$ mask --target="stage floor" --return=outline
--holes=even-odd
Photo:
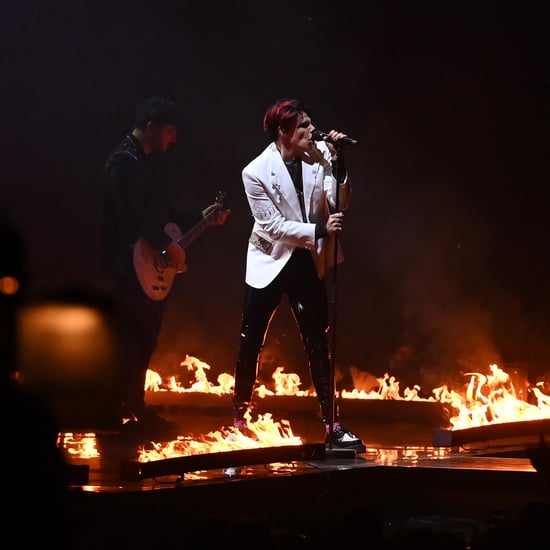
[[[81,548],[103,548],[107,539],[134,548],[146,547],[183,548],[182,530],[188,534],[213,522],[231,522],[248,518],[264,521],[273,530],[310,531],[312,525],[322,528],[329,516],[333,522],[342,522],[353,514],[362,514],[367,527],[369,514],[383,518],[385,533],[411,521],[459,525],[467,533],[487,523],[493,513],[515,515],[530,503],[548,499],[548,480],[534,468],[530,455],[538,440],[533,434],[494,441],[479,441],[456,446],[434,445],[435,436],[445,425],[445,412],[435,403],[382,401],[342,404],[343,423],[361,437],[367,452],[359,454],[326,449],[315,402],[302,398],[273,398],[262,403],[264,411],[271,411],[275,420],[291,418],[292,433],[301,439],[301,446],[280,446],[281,460],[275,447],[249,451],[252,463],[246,464],[248,455],[232,462],[235,457],[230,452],[226,462],[205,462],[203,470],[199,454],[194,457],[192,472],[185,456],[148,464],[154,469],[140,471],[138,458],[141,448],[154,447],[151,441],[137,441],[116,433],[95,434],[97,456],[68,458],[74,477],[71,493]],[[201,436],[227,426],[228,399],[215,396],[186,396],[156,395],[148,397],[148,402],[165,417],[181,425],[181,435],[200,440]],[[293,460],[292,450],[304,447],[306,453]],[[169,468],[155,470],[162,463]]]

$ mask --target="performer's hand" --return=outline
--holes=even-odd
[[[318,148],[316,142],[312,140],[310,143],[309,149],[306,151],[302,157],[303,161],[309,164],[318,163],[323,163],[324,159],[323,154]]]
[[[330,236],[338,234],[342,231],[344,214],[342,212],[338,212],[330,215],[328,219],[326,224],[327,234]]]
[[[331,158],[333,161],[338,159],[338,158],[342,157],[342,147],[338,145],[338,141],[348,136],[346,134],[333,129],[327,135],[324,139],[331,154]]]
[[[212,225],[220,225],[224,224],[228,217],[231,212],[231,209],[222,210],[220,204],[214,203],[206,208],[203,212],[203,218],[214,212],[209,219],[209,223]]]
[[[170,266],[175,268],[177,273],[182,273],[187,270],[186,259],[186,255],[185,250],[181,247],[173,240],[166,248]]]
[[[230,208],[225,210],[220,210],[215,213],[212,218],[213,220],[213,224],[216,225],[223,225],[231,212]]]

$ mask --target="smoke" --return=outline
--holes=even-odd
[[[402,387],[418,384],[427,391],[444,382],[459,378],[463,372],[483,371],[492,363],[499,363],[502,359],[495,333],[494,290],[491,269],[493,234],[491,227],[481,219],[476,209],[450,178],[438,176],[415,181],[412,188],[394,202],[382,224],[378,242],[371,242],[373,258],[390,299],[386,304],[393,312],[391,323],[384,328],[395,330],[387,365],[378,365],[403,382]]]

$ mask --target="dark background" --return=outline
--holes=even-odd
[[[79,0],[50,2],[33,1],[5,4],[0,17],[2,73],[2,211],[9,214],[25,240],[29,277],[28,296],[74,285],[101,289],[99,179],[105,157],[131,125],[136,103],[149,95],[163,95],[181,103],[187,112],[187,129],[169,159],[175,203],[204,209],[220,189],[227,191],[232,214],[225,226],[209,229],[188,251],[189,270],[175,281],[154,369],[171,375],[188,353],[211,365],[210,381],[223,372],[232,373],[238,340],[246,244],[252,223],[239,172],[266,144],[261,121],[268,103],[281,96],[301,97],[312,106],[314,124],[323,130],[340,129],[361,142],[345,151],[355,193],[342,238],[346,260],[336,272],[336,362],[346,378],[350,365],[379,376],[388,371],[404,383],[430,388],[466,371],[487,372],[490,363],[524,372],[533,380],[547,372],[550,358],[549,328],[548,187],[548,20],[540,3],[429,2],[289,1],[220,2]],[[276,365],[300,374],[307,388],[309,381],[299,337],[285,302],[273,322],[263,359],[265,378]]]

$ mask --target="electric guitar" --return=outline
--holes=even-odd
[[[155,301],[160,301],[166,298],[172,288],[175,276],[178,272],[175,267],[171,265],[165,250],[158,250],[149,245],[144,239],[140,238],[135,243],[133,249],[133,264],[139,282],[143,290],[149,298]],[[184,250],[201,235],[210,226],[214,225],[214,215],[222,206],[227,194],[220,191],[217,195],[214,204],[209,207],[205,216],[187,232],[183,233],[177,224],[169,221],[164,228],[165,233]]]

